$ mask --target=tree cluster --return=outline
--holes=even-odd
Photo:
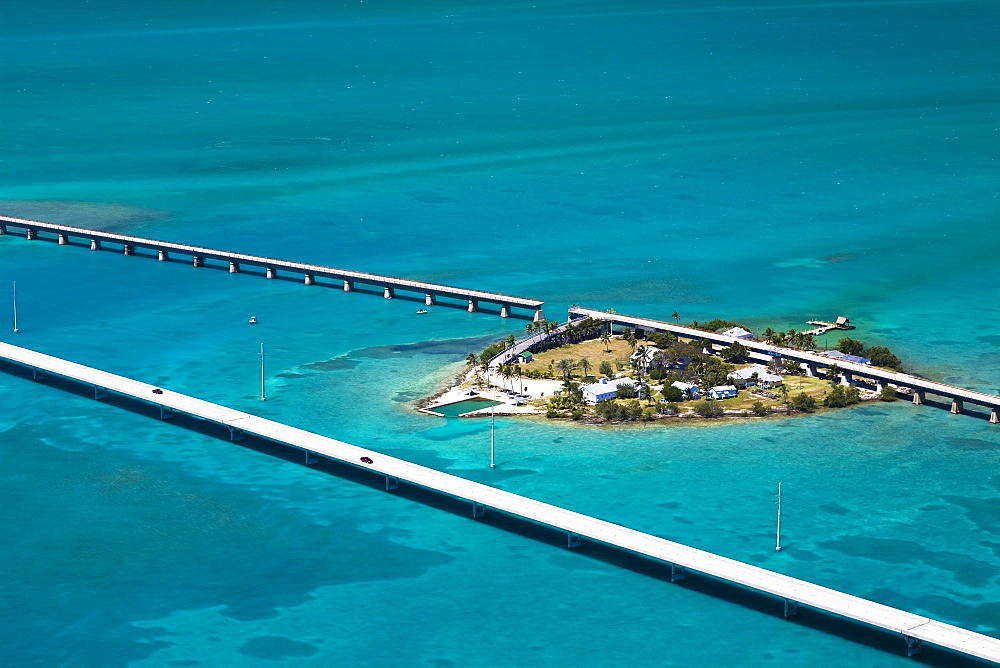
[[[838,340],[837,350],[843,353],[861,357],[863,356],[871,360],[872,365],[899,371],[903,371],[902,363],[894,353],[886,347],[882,346],[874,346],[866,350],[863,342],[849,338],[842,338]]]
[[[861,399],[859,389],[853,386],[834,385],[824,400],[824,406],[832,408],[838,408],[859,403]]]

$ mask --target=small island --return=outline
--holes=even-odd
[[[693,329],[724,334],[736,340],[732,345],[724,346],[667,332],[646,332],[627,327],[617,335],[603,322],[589,317],[561,324],[545,321],[530,323],[526,328],[529,338],[519,343],[513,335],[467,357],[466,370],[449,390],[423,403],[420,409],[434,414],[436,408],[460,402],[466,416],[497,414],[534,415],[597,424],[723,418],[754,418],[812,413],[818,410],[842,408],[866,401],[895,401],[901,388],[889,385],[879,389],[861,382],[851,382],[838,370],[837,360],[902,371],[900,360],[887,348],[876,346],[866,349],[861,341],[841,337],[835,350],[817,353],[832,358],[822,377],[781,356],[765,357],[740,344],[739,340],[757,340],[751,331],[740,324],[719,319],[686,325]],[[814,332],[778,332],[769,328],[761,334],[760,341],[797,350],[815,351]],[[479,409],[476,400],[485,402]]]

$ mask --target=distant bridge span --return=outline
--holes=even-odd
[[[125,255],[134,255],[136,247],[156,251],[160,261],[167,261],[171,252],[190,257],[194,267],[201,267],[208,259],[229,262],[229,273],[239,273],[243,265],[264,267],[266,278],[277,278],[279,270],[302,275],[305,285],[314,285],[317,276],[343,281],[343,291],[353,291],[356,283],[376,286],[383,289],[383,296],[388,299],[394,298],[396,289],[424,294],[425,305],[434,305],[439,296],[467,301],[467,311],[478,312],[480,302],[500,305],[500,317],[510,317],[513,307],[533,310],[535,322],[543,319],[543,302],[504,294],[467,289],[368,273],[188,245],[102,231],[0,215],[0,235],[10,234],[10,228],[21,228],[28,240],[38,239],[39,232],[55,234],[59,245],[66,245],[72,237],[89,240],[91,250],[102,250],[102,243],[119,245]]]

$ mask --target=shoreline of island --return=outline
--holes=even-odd
[[[455,415],[461,417],[508,416],[546,418],[597,426],[635,423],[670,425],[716,420],[784,418],[838,409],[878,400],[891,402],[910,388],[891,385],[875,389],[844,379],[833,360],[824,379],[808,373],[797,364],[785,365],[779,356],[760,365],[740,343],[722,347],[664,332],[637,332],[628,327],[617,336],[597,321],[587,318],[560,324],[544,321],[527,325],[528,338],[519,343],[512,335],[481,352],[468,355],[466,368],[444,390],[416,402],[415,409],[426,414],[446,416],[437,409],[452,407],[469,408]],[[769,341],[794,342],[809,348],[813,333],[780,332],[765,331]],[[709,330],[751,337],[751,332],[735,323],[716,319],[702,326]],[[864,350],[863,343],[844,337],[837,344],[848,351],[838,353],[855,361]],[[899,367],[899,361],[885,348],[872,347],[892,363]],[[479,409],[477,402],[489,403]]]

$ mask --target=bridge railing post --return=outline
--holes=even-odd
[[[919,639],[903,635],[907,646],[907,656],[912,658],[919,655],[922,651],[922,641]]]

